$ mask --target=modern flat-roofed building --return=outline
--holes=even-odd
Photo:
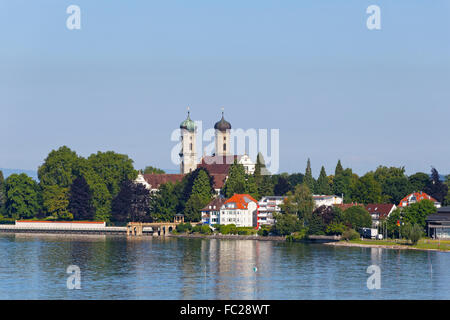
[[[280,213],[281,209],[280,205],[284,203],[285,196],[265,196],[258,202],[259,208],[258,213],[258,217],[259,225],[272,225],[276,222],[273,217],[274,213]]]
[[[442,207],[437,210],[437,213],[432,214],[427,217],[426,223],[427,235],[434,239],[450,239],[450,206]]]

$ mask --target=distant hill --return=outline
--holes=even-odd
[[[35,180],[38,181],[38,178],[37,171],[32,170],[16,169],[8,169],[0,168],[0,169],[3,173],[5,179],[12,174],[19,174],[24,173],[26,174]]]

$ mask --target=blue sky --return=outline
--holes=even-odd
[[[381,1],[377,0],[243,1],[118,1],[46,0],[34,1],[0,0],[0,168],[37,169],[50,150],[66,145],[84,156],[99,151],[112,150],[130,155],[138,169],[149,165],[175,169],[169,155],[175,143],[170,140],[171,133],[185,118],[186,107],[190,105],[192,118],[203,121],[203,127],[211,127],[220,117],[220,108],[224,105],[227,120],[236,128],[280,129],[280,171],[303,172],[309,156],[316,176],[322,164],[332,174],[338,159],[360,175],[379,166],[405,166],[407,173],[429,172],[433,165],[442,173],[450,173],[450,157],[448,120],[450,116],[450,2],[446,0],[424,1],[415,0]],[[381,7],[381,30],[370,31],[366,27],[366,7],[375,3]],[[68,30],[66,9],[71,3],[81,7],[81,30]]]

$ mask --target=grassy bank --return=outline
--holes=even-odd
[[[341,241],[337,244],[345,246],[347,244],[352,245],[356,245],[374,247],[396,248],[409,249],[434,250],[446,251],[450,251],[450,240],[435,240],[423,238],[419,240],[418,244],[412,245],[409,241],[405,240],[390,239],[384,240],[375,240],[367,239],[361,240],[359,239],[347,241]]]

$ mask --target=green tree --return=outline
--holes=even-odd
[[[423,230],[420,226],[416,224],[412,224],[408,222],[404,227],[403,230],[403,235],[409,240],[410,240],[413,245],[417,244],[423,234]]]
[[[205,201],[209,202],[214,194],[214,190],[211,188],[210,179],[208,175],[205,170],[200,170],[199,173],[196,178],[193,185],[191,195],[194,194],[198,194]]]
[[[90,167],[89,162],[84,158],[80,160],[80,174],[86,181],[89,186],[90,191],[92,198],[92,205],[94,209],[94,219],[100,221],[109,221],[111,216],[111,203],[113,198],[109,191],[105,182],[94,170],[94,169]]]
[[[304,222],[310,219],[315,206],[312,194],[309,188],[305,183],[301,185],[297,185],[294,192],[288,192],[287,196],[284,202],[281,206],[282,211],[287,214],[291,214],[296,215]]]
[[[380,184],[375,180],[373,172],[369,172],[362,177],[358,179],[353,180],[350,186],[351,199],[355,202],[368,204],[369,203],[379,203],[383,202],[382,189]]]
[[[147,166],[143,171],[144,174],[165,174],[165,171],[161,169],[150,166]]]
[[[52,150],[47,157],[42,165],[38,169],[38,176],[40,184],[44,189],[47,186],[57,185],[64,188],[69,188],[79,172],[80,164],[80,159],[76,153],[66,146],[62,146],[57,150]]]
[[[344,201],[345,203],[349,203],[352,201],[351,196],[350,186],[351,186],[353,180],[355,180],[359,178],[357,176],[353,174],[352,170],[349,168],[342,170],[339,167],[336,168],[337,175],[336,173],[333,179],[333,188],[334,194],[339,195],[344,195]],[[341,163],[339,161],[338,165]]]
[[[273,195],[274,193],[274,185],[271,176],[266,175],[262,177],[261,183],[258,184],[258,192],[260,196],[264,196]]]
[[[408,181],[409,181],[411,188],[411,190],[416,192],[423,191],[424,191],[430,180],[430,178],[428,174],[422,172],[418,172],[408,177]]]
[[[354,229],[357,230],[364,227],[370,228],[372,225],[372,221],[371,216],[367,210],[364,207],[360,206],[352,206],[344,211],[343,214],[344,224],[345,224]]]
[[[388,236],[388,237],[395,238],[399,238],[400,227],[396,223],[401,223],[402,219],[402,212],[401,208],[397,208],[390,214],[386,221],[386,225]]]
[[[69,188],[61,187],[57,185],[51,185],[45,187],[43,191],[43,205],[48,215],[58,220],[73,220],[73,214],[69,212],[68,208],[69,204]]]
[[[326,226],[322,219],[320,215],[313,214],[309,220],[307,225],[308,229],[308,235],[324,235],[325,233]]]
[[[235,194],[241,194],[246,193],[246,179],[245,170],[242,164],[237,164],[236,162],[230,166],[229,175],[228,179],[227,179],[223,188],[223,192],[226,198],[229,198]]]
[[[274,217],[275,219],[275,223],[271,230],[271,231],[274,235],[283,236],[292,234],[294,232],[299,231],[303,229],[302,224],[298,218],[297,215],[289,214],[275,214]]]
[[[132,181],[128,180],[122,182],[119,192],[113,200],[112,203],[112,211],[113,211],[111,219],[115,222],[125,222],[129,221],[136,222],[146,222],[151,220],[150,213],[150,192],[146,189],[144,185],[135,183]]]
[[[89,186],[83,176],[76,178],[73,182],[70,188],[69,197],[69,204],[68,208],[69,212],[73,214],[74,220],[93,220],[95,211],[92,205],[92,198]]]
[[[287,177],[288,181],[291,186],[291,190],[294,190],[295,188],[298,184],[302,184],[304,181],[304,174],[300,173],[294,173],[292,174],[291,174]]]
[[[142,184],[132,183],[132,193],[130,213],[130,221],[135,222],[146,222],[150,220],[150,193],[148,189]]]
[[[39,196],[39,188],[36,182],[30,177],[23,173],[21,174],[13,174],[8,177],[5,182],[5,191],[6,197],[5,212],[8,217],[16,219],[27,219],[36,217],[38,214],[40,209]]]
[[[336,176],[340,175],[344,173],[344,169],[343,168],[340,160],[339,159],[335,169],[335,176]]]
[[[252,175],[246,175],[246,193],[250,195],[255,199],[259,199],[260,197],[259,190],[255,177]]]
[[[3,173],[0,169],[0,216],[4,214],[6,200],[5,189],[5,183]]]
[[[254,175],[257,176],[261,176],[270,175],[270,173],[266,167],[265,161],[263,155],[259,152],[257,156]]]
[[[213,193],[211,187],[209,178],[207,174],[204,170],[200,170],[195,180],[193,185],[191,194],[186,204],[185,210],[185,219],[188,221],[199,221],[201,218],[201,209],[205,206],[211,201]]]
[[[440,176],[438,172],[435,168],[432,168],[431,174],[431,178],[424,191],[431,196],[437,200],[438,202],[442,203],[444,202],[449,190],[447,185],[441,181]]]
[[[127,180],[122,182],[119,192],[116,196],[112,201],[111,208],[112,208],[111,221],[116,222],[121,222],[121,223],[130,221],[132,201],[133,199],[133,182]]]
[[[412,225],[417,224],[423,229],[425,229],[426,223],[426,218],[430,215],[436,213],[436,208],[433,202],[427,199],[409,205],[409,206],[404,208],[402,212],[403,221],[411,223]]]
[[[447,175],[446,180],[446,182],[445,182],[447,186],[448,190],[448,192],[444,202],[444,205],[449,206],[450,204],[450,175]]]
[[[286,176],[280,175],[278,178],[278,180],[274,187],[274,194],[277,196],[282,196],[287,194],[291,189],[291,185],[290,185]]]
[[[313,194],[314,193],[315,193],[316,186],[316,182],[312,175],[312,173],[310,159],[308,158],[307,162],[307,166],[305,172],[304,180],[303,183],[306,184]]]
[[[398,204],[403,197],[413,191],[413,189],[410,182],[405,174],[405,170],[404,167],[396,168],[398,167],[391,167],[379,166],[375,172],[374,175],[375,180],[381,185],[383,198],[383,202],[389,202],[394,204]]]
[[[173,184],[169,182],[170,183],[162,184],[157,192],[151,195],[150,204],[150,214],[152,221],[173,221],[174,217],[177,212],[177,208],[181,207],[182,212],[184,212],[184,205],[180,205],[181,199],[181,193],[177,192],[177,190],[182,189],[182,183]]]
[[[88,164],[106,185],[111,197],[115,197],[119,192],[121,183],[126,180],[135,180],[138,173],[133,166],[133,161],[126,155],[116,153],[112,151],[106,152],[97,152],[97,154],[93,154],[88,157]]]
[[[317,181],[317,193],[323,195],[327,195],[331,194],[330,184],[329,183],[329,179],[326,173],[324,166],[322,166],[321,171],[319,177]]]

